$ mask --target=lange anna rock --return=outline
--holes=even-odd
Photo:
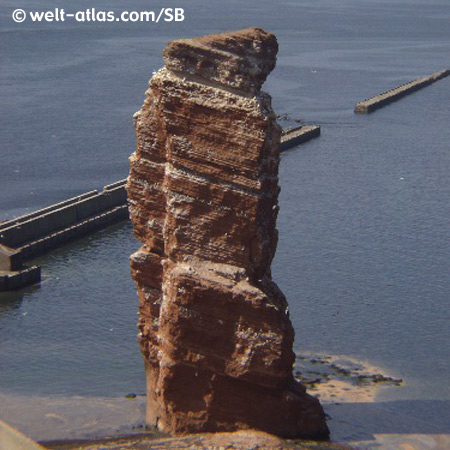
[[[186,433],[254,428],[285,437],[325,438],[328,434],[324,412],[318,400],[310,396],[292,376],[294,334],[285,297],[272,280],[270,266],[277,246],[278,176],[280,131],[271,107],[271,97],[259,89],[275,65],[278,46],[275,36],[259,28],[170,42],[164,51],[165,67],[152,76],[143,107],[135,116],[137,149],[130,159],[130,173],[127,184],[130,214],[137,236],[144,245],[131,258],[132,277],[138,285],[140,345],[145,358],[147,378],[147,421],[167,433]]]

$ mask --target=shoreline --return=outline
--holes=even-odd
[[[63,449],[73,449],[142,448],[141,444],[148,448],[209,448],[200,446],[198,439],[208,439],[212,436],[170,437],[152,429],[146,429],[144,425],[145,413],[145,397],[141,394],[133,398],[119,397],[85,397],[77,396],[69,397],[59,396],[43,397],[6,394],[0,393],[0,402],[2,406],[3,420],[46,448]],[[349,396],[349,391],[342,389],[342,397],[331,402],[322,399],[331,432],[331,440],[326,442],[312,442],[296,440],[283,440],[283,446],[268,448],[327,448],[346,449],[355,447],[359,449],[372,448],[376,445],[398,448],[402,445],[410,445],[406,448],[445,448],[450,446],[450,425],[446,418],[450,416],[450,400],[442,401],[377,401],[376,395],[369,401]],[[228,435],[217,433],[217,438],[226,439]],[[249,448],[236,446],[231,448]]]
[[[1,419],[36,441],[49,448],[98,448],[94,445],[117,445],[142,441],[155,443],[165,439],[168,446],[173,438],[145,426],[145,394],[130,394],[119,397],[105,397],[69,396],[60,395],[40,396],[4,393],[0,392],[0,403],[3,411]],[[326,443],[329,447],[307,447],[308,448],[352,448],[345,445],[364,436],[372,436],[370,431],[373,426],[373,417],[366,418],[364,414],[371,416],[373,410],[380,411],[382,416],[388,417],[391,402],[378,401],[377,396],[388,389],[401,389],[399,380],[385,375],[381,369],[358,360],[340,355],[320,355],[316,353],[299,355],[293,370],[296,378],[300,378],[310,394],[319,397],[329,418],[328,423],[331,430],[331,440]],[[298,442],[286,441],[288,448],[298,448]],[[399,425],[400,430],[403,426],[404,418]],[[363,415],[357,411],[367,410]],[[355,435],[354,429],[359,430]],[[397,406],[401,408],[401,401]]]
[[[301,378],[309,393],[320,398],[327,416],[327,422],[331,432],[330,441],[320,442],[297,440],[285,440],[253,430],[231,433],[218,433],[172,437],[145,426],[145,407],[146,399],[144,394],[131,394],[113,397],[103,396],[57,395],[41,396],[0,392],[0,403],[2,407],[0,419],[46,448],[62,450],[82,449],[98,450],[103,449],[200,448],[252,448],[251,444],[260,448],[367,449],[377,446],[384,448],[450,448],[450,400],[386,400],[390,389],[403,389],[400,380],[390,376],[389,370],[343,355],[331,355],[314,352],[299,354],[293,371],[297,379]]]
[[[120,449],[159,449],[163,448],[210,449],[243,449],[256,448],[285,449],[325,449],[345,450],[354,448],[348,445],[330,441],[317,441],[284,439],[259,431],[250,429],[232,432],[204,433],[173,437],[167,436],[158,436],[150,434],[123,436],[112,438],[85,440],[61,441],[45,442],[41,443],[46,449],[65,450],[83,449],[87,450]]]

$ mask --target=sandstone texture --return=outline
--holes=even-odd
[[[224,431],[254,428],[283,437],[325,438],[328,434],[323,411],[317,399],[310,397],[292,375],[294,333],[290,320],[286,298],[271,278],[270,266],[278,243],[276,231],[280,129],[276,122],[269,96],[259,89],[275,65],[278,46],[275,36],[256,27],[245,30],[170,42],[164,52],[165,67],[152,76],[143,107],[135,116],[137,150],[130,158],[130,173],[127,183],[130,212],[136,235],[143,245],[131,258],[132,277],[138,285],[140,345],[145,358],[147,381],[147,421],[162,431],[177,434]]]

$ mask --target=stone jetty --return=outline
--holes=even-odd
[[[323,410],[318,400],[307,394],[304,387],[294,380],[292,369],[295,357],[292,349],[294,336],[286,298],[271,278],[271,263],[277,246],[278,174],[281,129],[276,122],[269,95],[261,91],[261,86],[275,65],[278,47],[276,37],[258,27],[239,31],[170,42],[164,51],[165,67],[152,76],[143,107],[135,116],[137,149],[130,158],[130,173],[127,183],[130,217],[142,246],[131,258],[131,272],[139,290],[139,343],[145,359],[147,382],[147,422],[162,431],[178,434],[256,429],[283,437],[327,438],[328,433]]]
[[[101,192],[94,190],[0,224],[0,291],[16,290],[40,281],[41,277],[40,267],[36,266],[29,267],[25,266],[24,262],[41,255],[64,244],[85,236],[90,233],[101,229],[128,218],[128,213],[126,201],[125,180],[121,180],[112,184],[105,186]]]
[[[409,82],[363,101],[356,104],[354,112],[358,114],[367,114],[372,112],[409,94],[429,85],[449,75],[450,75],[450,69],[446,69],[434,73],[429,76],[425,77]]]
[[[312,125],[303,125],[295,128],[283,130],[281,137],[280,144],[280,152],[283,152],[299,145],[307,142],[312,139],[320,136],[321,132],[320,126]]]

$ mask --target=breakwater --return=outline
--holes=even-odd
[[[358,114],[367,114],[372,112],[407,95],[433,83],[438,80],[450,75],[450,69],[446,69],[434,73],[428,76],[410,82],[389,90],[381,94],[372,97],[356,104],[354,112]]]
[[[81,237],[87,234],[128,218],[128,211],[126,201],[125,180],[121,180],[115,183],[105,186],[101,192],[94,190],[9,221],[0,224],[0,291],[17,289],[24,286],[38,282],[40,278],[40,267],[34,266],[29,268],[25,266],[24,262],[63,244]]]
[[[290,129],[284,130],[281,137],[280,147],[280,151],[282,152],[320,136],[321,130],[319,126],[312,125],[310,126],[301,126]]]

